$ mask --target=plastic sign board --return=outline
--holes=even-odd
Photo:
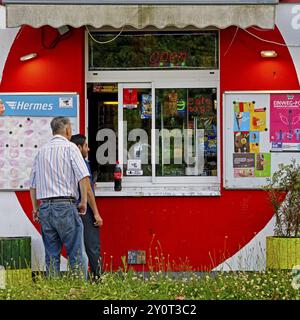
[[[77,109],[78,99],[76,95],[72,94],[59,95],[27,94],[0,94],[0,116],[23,116],[46,117],[64,116],[69,117],[76,117],[77,113]]]
[[[141,160],[128,160],[127,165],[126,175],[140,176],[143,175],[143,170],[141,170]]]

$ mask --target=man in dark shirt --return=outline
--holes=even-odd
[[[99,278],[101,273],[100,250],[100,236],[99,227],[103,225],[103,220],[100,215],[97,206],[95,198],[94,189],[94,183],[92,179],[92,175],[91,170],[89,163],[86,159],[88,155],[89,149],[85,135],[77,134],[72,136],[70,141],[77,145],[83,157],[87,167],[90,173],[90,182],[89,186],[87,190],[87,202],[88,202],[86,214],[81,216],[82,221],[84,226],[84,242],[87,255],[89,260],[90,266],[91,271],[93,278]]]

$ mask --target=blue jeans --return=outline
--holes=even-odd
[[[83,272],[85,279],[87,278],[88,261],[84,246],[83,229],[83,225],[75,204],[66,202],[45,202],[41,204],[39,218],[41,226],[43,242],[45,249],[46,271],[47,275],[54,274],[59,274],[60,268],[60,258],[62,246],[65,245],[71,269]]]
[[[100,228],[94,226],[95,219],[94,218],[93,212],[89,205],[87,205],[87,210],[85,215],[80,216],[83,223],[84,229],[84,241],[86,253],[89,261],[91,273],[94,278],[100,277],[101,273],[101,269],[100,244]]]

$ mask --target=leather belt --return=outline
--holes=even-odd
[[[51,198],[47,198],[39,199],[43,202],[60,202],[75,203],[76,201],[77,200],[73,197],[53,197]]]

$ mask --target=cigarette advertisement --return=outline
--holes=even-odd
[[[7,94],[1,93],[0,96],[0,183],[0,189],[5,190],[27,190],[29,187],[29,179],[33,161],[36,154],[39,148],[49,141],[52,136],[50,125],[52,118],[58,116],[67,116],[71,121],[73,132],[77,133],[78,128],[77,123],[78,96],[74,94],[53,95],[35,94]]]

